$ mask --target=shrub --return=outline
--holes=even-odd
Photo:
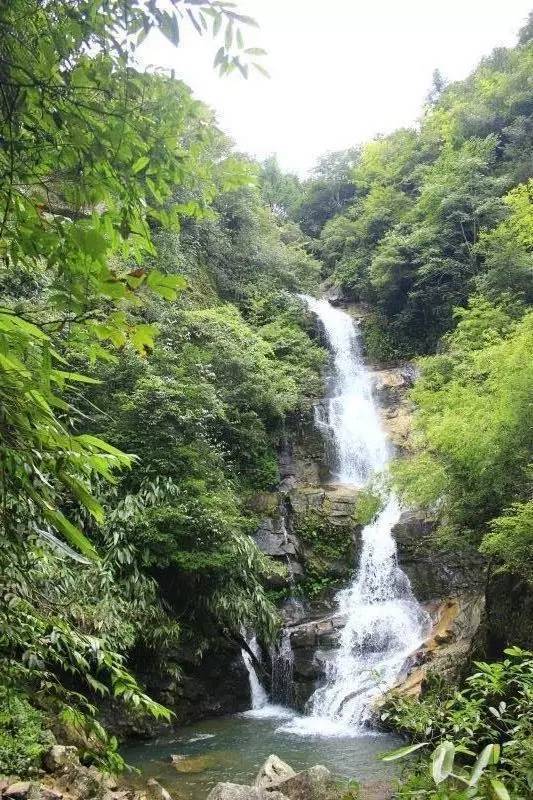
[[[44,729],[44,718],[41,712],[32,707],[24,695],[11,691],[6,687],[0,687],[0,774],[12,775],[16,774],[21,776],[32,773],[39,767],[41,756],[51,744],[51,734]]]
[[[382,709],[382,720],[388,725],[408,735],[411,740],[439,745],[444,742],[453,742],[456,753],[461,755],[464,764],[469,765],[481,748],[496,744],[501,750],[496,778],[504,782],[513,797],[529,797],[533,787],[533,653],[515,647],[505,650],[507,658],[495,663],[475,662],[477,671],[467,678],[464,689],[443,691],[443,687],[435,680],[422,700],[391,694]],[[402,789],[401,797],[421,791],[425,786],[424,770],[415,769]],[[463,790],[447,789],[441,787],[426,791],[426,797],[452,798],[465,796]]]

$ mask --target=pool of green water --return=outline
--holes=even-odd
[[[323,737],[318,731],[311,735],[300,735],[290,730],[279,730],[287,725],[279,716],[258,717],[251,714],[226,717],[207,720],[177,729],[171,734],[154,740],[133,743],[123,748],[122,753],[128,763],[140,769],[142,774],[131,779],[140,785],[150,777],[157,778],[177,800],[205,800],[210,789],[218,782],[251,783],[265,759],[273,752],[298,771],[317,764],[325,764],[338,779],[378,780],[394,775],[394,765],[387,765],[379,760],[379,755],[397,747],[402,743],[396,736],[380,734],[357,736],[340,733]],[[171,756],[178,756],[173,764]]]

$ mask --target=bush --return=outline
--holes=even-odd
[[[44,718],[41,712],[32,707],[25,696],[11,691],[5,687],[0,687],[0,774],[24,776],[33,772],[40,766],[40,760],[43,754],[51,744],[51,734],[44,729]]]
[[[511,792],[512,797],[528,797],[533,789],[533,653],[515,647],[506,649],[507,659],[493,663],[475,662],[477,671],[467,679],[462,691],[446,690],[435,679],[422,700],[391,694],[382,709],[382,719],[387,725],[408,735],[412,741],[438,744],[452,741],[456,752],[461,755],[464,764],[469,765],[482,748],[492,744],[501,747],[497,776]],[[401,797],[407,796],[426,785],[425,771],[415,769],[402,789]],[[463,791],[438,788],[427,792],[426,797],[443,798],[464,797]]]

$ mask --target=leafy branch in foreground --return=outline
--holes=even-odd
[[[439,790],[439,797],[459,797],[461,790],[465,790],[465,798],[487,798],[487,800],[510,800],[510,795],[504,784],[496,775],[495,771],[490,769],[498,764],[500,756],[500,746],[496,744],[486,745],[477,758],[470,771],[465,770],[455,766],[456,746],[450,741],[445,741],[436,747],[432,754],[429,769],[430,775],[435,786]],[[383,761],[388,762],[403,758],[424,747],[428,743],[419,743],[390,753],[383,757]],[[402,791],[402,796],[411,795],[415,796],[428,793],[415,789],[410,792]],[[441,793],[443,788],[445,795]]]
[[[384,724],[406,734],[414,743],[384,757],[388,762],[406,756],[428,745],[436,745],[431,766],[432,784],[441,788],[428,787],[426,766],[422,761],[412,769],[399,797],[415,796],[424,789],[427,796],[437,798],[484,797],[500,799],[527,796],[533,787],[533,654],[513,646],[505,651],[506,658],[498,663],[475,662],[476,672],[469,676],[461,690],[446,689],[434,678],[421,700],[390,694],[382,709],[381,718]],[[449,779],[450,787],[445,790],[439,785]],[[484,749],[473,764],[481,745]],[[456,768],[459,759],[462,765]]]

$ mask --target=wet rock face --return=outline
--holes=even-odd
[[[433,623],[431,633],[414,657],[412,666],[407,675],[403,677],[391,691],[400,695],[417,697],[422,693],[425,682],[430,672],[451,683],[458,683],[464,675],[465,667],[470,661],[475,642],[482,625],[485,603],[484,593],[466,593],[441,601],[426,604],[426,609],[430,615]]]
[[[290,640],[294,658],[293,671],[295,690],[295,699],[297,707],[303,710],[307,701],[319,683],[325,678],[328,653],[339,646],[339,638],[343,627],[346,621],[342,615],[330,615],[321,618],[304,622],[294,626],[290,630]]]
[[[359,549],[361,526],[355,520],[359,491],[351,487],[329,486],[306,486],[295,486],[285,494],[280,491],[275,504],[269,501],[270,515],[263,518],[252,537],[260,550],[288,569],[285,578],[273,573],[269,580],[270,587],[279,588],[297,583],[308,574],[334,581],[341,581],[349,577],[355,565]]]
[[[533,650],[533,626],[531,622],[533,618],[533,587],[522,579],[512,574],[503,573],[492,575],[487,588],[487,603],[485,623],[486,650],[489,657],[493,658],[501,657],[503,650],[507,647],[515,645],[527,650]]]
[[[383,426],[393,447],[399,456],[412,450],[411,437],[411,431],[413,406],[409,399],[408,392],[413,385],[416,375],[415,368],[409,364],[400,366],[373,370],[371,374],[374,394]]]
[[[419,601],[428,602],[466,593],[474,594],[483,592],[486,579],[486,568],[485,561],[476,550],[448,551],[439,549],[433,539],[436,524],[431,519],[419,512],[404,512],[392,532],[397,544],[399,564],[408,577],[414,593]]]
[[[215,640],[210,648],[199,658],[195,652],[184,646],[169,655],[169,659],[179,665],[181,673],[178,679],[150,671],[148,663],[140,659],[136,672],[149,695],[173,711],[175,715],[174,724],[182,724],[210,717],[240,712],[250,708],[250,691],[247,671],[242,658],[240,646],[225,640]],[[147,715],[137,716],[125,711],[122,705],[115,701],[102,705],[102,720],[108,730],[121,740],[156,736],[170,727],[168,723],[154,720]]]

